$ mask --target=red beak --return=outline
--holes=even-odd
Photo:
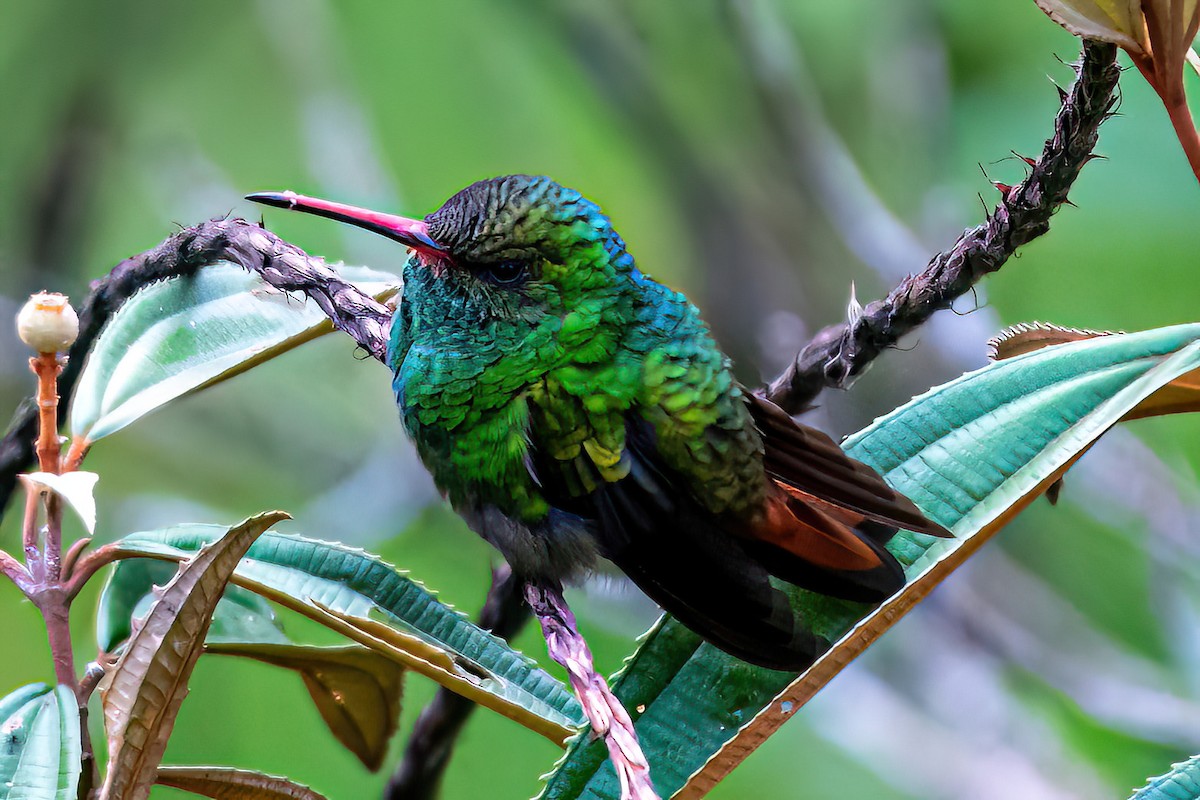
[[[271,206],[309,213],[348,223],[380,234],[401,243],[410,248],[441,259],[446,257],[447,249],[433,240],[424,221],[373,211],[358,207],[287,192],[265,192],[249,194],[245,199]]]

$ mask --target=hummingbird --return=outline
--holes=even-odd
[[[655,602],[713,645],[743,660],[768,668],[800,671],[829,645],[810,631],[781,588],[780,580],[832,597],[878,604],[905,585],[902,567],[884,545],[899,528],[941,536],[950,535],[869,467],[847,456],[828,435],[796,421],[772,402],[741,385],[698,310],[686,297],[643,274],[605,212],[578,192],[541,176],[511,175],[475,182],[423,219],[412,219],[288,192],[251,193],[246,199],[346,222],[391,238],[410,249],[386,354],[402,422],[439,489],[466,524],[501,553],[519,577],[556,583],[585,577],[602,557],[612,562]]]

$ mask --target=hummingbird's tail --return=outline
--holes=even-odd
[[[749,398],[751,412],[764,440],[764,466],[777,487],[768,501],[767,515],[751,531],[743,547],[775,576],[822,594],[862,602],[881,602],[902,588],[906,580],[901,566],[884,546],[900,528],[938,536],[951,535],[941,526],[927,518],[913,502],[890,487],[873,469],[851,458],[826,434],[796,422],[777,406],[758,396]]]

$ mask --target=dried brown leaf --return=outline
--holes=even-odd
[[[312,600],[312,606],[317,613],[312,617],[350,639],[410,669],[434,680],[466,698],[495,711],[563,746],[567,738],[575,733],[574,729],[557,723],[504,696],[505,680],[477,664],[441,648],[423,639],[373,619],[341,613]],[[490,692],[486,684],[492,684]]]
[[[989,358],[996,360],[1010,358],[1050,346],[1104,336],[1124,335],[1118,332],[1067,328],[1048,323],[1020,323],[1003,331],[988,342]],[[1159,389],[1145,399],[1123,417],[1121,421],[1126,421],[1170,414],[1200,411],[1200,371],[1193,371],[1179,377]]]
[[[281,777],[272,776],[257,772],[225,767],[197,767],[163,766],[157,770],[157,783],[219,800],[326,800],[324,796],[307,787]]]
[[[188,679],[203,649],[203,642],[216,606],[235,567],[255,539],[274,524],[289,517],[285,512],[271,511],[244,521],[182,566],[173,580],[165,587],[128,644],[102,696],[110,761],[101,795],[102,800],[143,800],[147,798],[187,688]]]
[[[296,671],[300,674],[318,710],[336,738],[352,752],[373,772],[379,769],[386,755],[389,741],[396,732],[401,706],[404,669],[393,660],[360,646],[326,647],[250,642],[208,643],[205,652],[244,657]]]

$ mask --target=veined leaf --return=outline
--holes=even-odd
[[[81,771],[81,734],[78,704],[73,691],[67,686],[50,687],[44,684],[33,684],[21,688],[0,700],[0,800],[75,800]]]
[[[111,574],[100,594],[96,614],[96,638],[100,652],[113,653],[132,633],[132,620],[144,617],[154,599],[153,587],[165,585],[177,572],[177,564],[155,559],[132,559],[120,563]],[[285,635],[271,604],[260,595],[235,585],[228,585],[218,604],[206,637],[206,643],[229,641],[288,644],[292,641]]]
[[[207,644],[205,652],[249,658],[299,672],[319,712],[337,739],[359,758],[372,772],[379,769],[387,753],[388,743],[396,731],[401,708],[403,668],[394,661],[362,646],[327,647],[251,642],[221,642]]]
[[[198,767],[164,766],[158,769],[157,783],[219,800],[326,800],[323,796],[313,790],[284,778],[256,772],[225,767]]]
[[[278,511],[259,515],[226,532],[183,565],[174,579],[167,585],[129,641],[112,674],[111,681],[102,696],[110,761],[101,793],[102,800],[146,800],[182,702],[187,693],[187,682],[201,653],[211,617],[234,568],[252,544],[269,526],[289,517]]]
[[[285,635],[271,604],[264,597],[239,586],[229,584],[219,602],[205,640],[205,653],[246,657],[299,672],[319,712],[337,738],[371,770],[379,769],[397,725],[400,711],[403,669],[395,662],[361,647],[319,647],[296,644]],[[168,582],[177,569],[174,562],[146,558],[124,561],[112,575],[101,594],[97,612],[98,639],[101,651],[113,652],[132,634],[132,620],[144,617],[154,600],[154,587]]]
[[[709,790],[860,651],[1030,501],[1054,481],[1113,424],[1157,407],[1158,399],[1191,384],[1200,365],[1200,325],[1184,325],[1132,334],[1111,335],[1041,349],[995,363],[933,390],[880,419],[843,443],[848,453],[879,471],[892,485],[918,503],[927,514],[953,531],[956,538],[943,540],[901,531],[887,546],[905,566],[910,585],[879,609],[794,590],[794,603],[815,631],[833,642],[845,638],[811,668],[800,675],[755,668],[717,650],[669,619],[655,627],[613,685],[614,691],[637,718],[637,731],[649,758],[655,783],[663,797],[698,798]],[[602,746],[578,736],[549,779],[540,797],[552,800],[618,798],[617,781]]]
[[[251,547],[247,558],[237,569],[232,581],[284,606],[345,632],[362,624],[359,620],[381,624],[397,633],[384,645],[376,635],[362,635],[359,641],[452,689],[462,691],[465,673],[477,691],[472,699],[560,743],[583,721],[582,711],[568,688],[501,640],[475,626],[459,612],[439,602],[426,588],[384,561],[359,549],[294,535],[269,532]],[[185,525],[154,532],[132,534],[115,544],[127,555],[179,560],[188,557],[221,532],[219,525]],[[123,592],[129,562],[119,563],[106,591]],[[397,654],[407,645],[409,656]]]
[[[109,321],[90,352],[72,400],[69,429],[72,437],[92,442],[109,435],[172,400],[224,380],[332,330],[327,317],[313,303],[271,289],[260,278],[231,263],[223,262],[202,268],[195,275],[154,283],[132,296]],[[401,281],[397,276],[360,267],[342,267],[340,273],[364,291],[382,299],[394,293]]]
[[[1172,770],[1166,774],[1150,779],[1147,785],[1132,796],[1130,800],[1200,800],[1200,756],[1194,756],[1186,761],[1172,765]]]

